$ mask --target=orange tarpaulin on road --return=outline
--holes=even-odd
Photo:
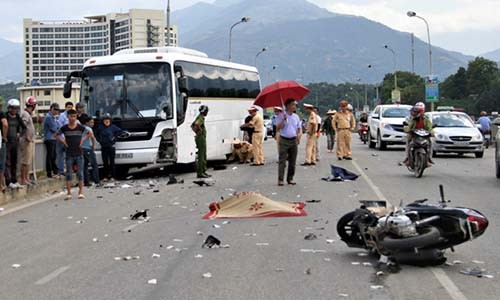
[[[203,217],[204,219],[227,218],[249,218],[272,217],[281,217],[306,216],[307,214],[304,209],[305,203],[294,203],[275,201],[265,197],[258,193],[252,192],[243,192],[223,201],[211,203],[209,206],[210,212]]]

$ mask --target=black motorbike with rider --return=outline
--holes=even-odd
[[[407,126],[405,126],[404,131],[409,134],[407,135],[408,140],[406,148],[406,157],[404,161],[405,165],[408,166],[410,165],[410,161],[409,161],[411,145],[413,137],[414,136],[410,133],[414,130],[422,129],[428,131],[432,136],[433,128],[432,123],[428,117],[424,115],[425,111],[425,105],[419,101],[411,110],[411,120],[409,121]],[[431,143],[429,143],[429,149],[427,149],[427,153],[429,153],[428,158],[428,166],[434,163],[431,158],[431,151],[430,146],[431,148]]]

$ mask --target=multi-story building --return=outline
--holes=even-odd
[[[86,17],[84,20],[74,21],[37,21],[30,19],[23,19],[24,45],[24,84],[29,85],[45,84],[64,81],[68,72],[81,69],[85,60],[91,57],[109,55],[123,49],[131,48],[165,46],[168,42],[164,10],[156,10],[132,9],[125,13],[112,13],[104,15]],[[177,26],[170,26],[170,46],[178,46]]]
[[[44,116],[49,110],[51,103],[58,103],[61,108],[64,108],[64,104],[69,101],[73,102],[75,104],[79,102],[80,94],[80,88],[78,84],[73,84],[72,89],[71,97],[68,99],[63,97],[63,84],[47,84],[49,85],[37,86],[31,86],[19,87],[17,90],[19,91],[21,103],[21,109],[25,109],[25,101],[29,96],[33,96],[37,99],[37,103],[36,110],[34,114],[36,116]]]

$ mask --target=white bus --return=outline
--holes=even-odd
[[[65,86],[65,97],[70,95],[73,78],[80,78],[81,83],[80,100],[86,104],[88,114],[99,119],[107,113],[111,116],[113,122],[128,133],[118,139],[116,145],[116,159],[117,173],[122,175],[131,168],[157,167],[175,163],[193,163],[196,158],[196,148],[193,133],[190,126],[198,113],[198,108],[202,105],[208,105],[209,111],[205,124],[207,131],[207,156],[208,160],[223,159],[231,152],[231,142],[242,136],[239,128],[255,98],[260,91],[260,81],[257,69],[253,67],[209,58],[203,52],[177,47],[159,47],[122,50],[110,56],[92,58],[86,61],[82,70],[68,74]],[[97,156],[100,164],[100,152],[97,148]]]

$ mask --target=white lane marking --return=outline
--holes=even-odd
[[[459,289],[446,274],[441,268],[432,267],[431,270],[435,276],[441,284],[447,291],[450,296],[455,300],[467,300],[467,298],[463,295]]]
[[[379,199],[379,200],[383,200],[387,201],[387,199],[382,193],[380,190],[372,181],[367,175],[354,160],[352,162],[354,166],[361,175],[372,189],[375,193]]]
[[[71,267],[69,266],[66,266],[59,268],[42,278],[35,282],[35,285],[43,285],[49,282],[54,279],[61,274],[66,271]]]
[[[434,275],[445,289],[453,300],[468,300],[465,296],[441,268],[434,268],[436,267],[430,269]],[[387,199],[382,193],[379,188],[375,185],[367,175],[354,160],[352,162],[354,166],[361,175],[376,194],[379,198],[379,200],[383,200],[387,201]]]
[[[139,225],[140,225],[140,223],[136,223],[134,224],[133,224],[127,227],[122,230],[123,232],[127,232],[127,231],[132,229]]]

